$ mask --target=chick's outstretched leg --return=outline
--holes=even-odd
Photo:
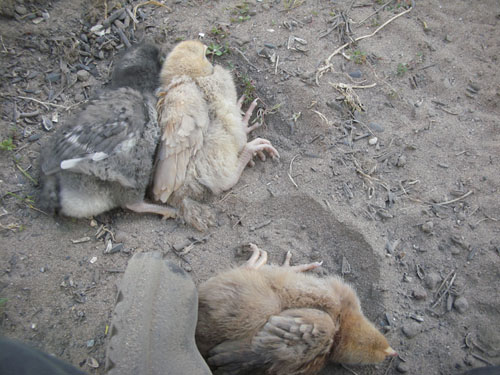
[[[292,254],[289,250],[286,255],[285,262],[284,260],[283,267],[289,268],[293,271],[298,272],[303,272],[317,268],[321,266],[323,262],[315,262],[307,264],[300,265],[294,266],[290,266],[290,262],[292,255]]]
[[[251,243],[249,245],[253,253],[249,260],[242,266],[243,268],[256,270],[260,268],[267,263],[267,252],[258,248],[255,244]]]
[[[144,202],[139,202],[135,203],[126,205],[126,208],[138,213],[152,213],[162,215],[165,219],[177,217],[178,213],[177,209],[171,207],[158,205],[156,204],[152,204]]]

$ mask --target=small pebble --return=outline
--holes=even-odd
[[[28,139],[29,142],[34,142],[40,139],[41,137],[41,135],[39,134],[34,134],[28,137]]]
[[[433,290],[438,284],[441,280],[441,278],[439,274],[432,272],[431,271],[425,278],[425,284],[427,288]]]
[[[402,330],[405,335],[406,336],[411,339],[412,338],[418,335],[421,331],[421,327],[419,323],[415,322],[410,322],[403,326]]]
[[[92,340],[88,340],[87,343],[87,348],[91,348],[93,347],[95,343],[94,339],[90,339]]]
[[[396,161],[396,166],[402,168],[400,167],[404,167],[406,164],[406,156],[403,154],[399,156],[397,162]]]
[[[88,366],[92,368],[97,368],[99,367],[99,363],[95,358],[89,357],[89,359],[87,361]]]
[[[48,82],[55,83],[61,80],[61,74],[56,72],[52,72],[52,73],[47,74],[46,79]]]
[[[398,372],[403,373],[407,373],[409,371],[409,367],[406,363],[402,362],[400,362],[396,368]]]
[[[355,71],[347,73],[353,78],[361,78],[362,74],[363,73],[359,70],[357,70]]]
[[[191,272],[192,270],[191,264],[190,266],[188,263],[184,263],[182,267],[183,267],[183,269],[187,272]]]
[[[372,122],[368,124],[368,127],[372,130],[378,132],[384,132],[384,130],[383,126],[377,123]]]
[[[25,15],[28,11],[26,7],[22,5],[17,5],[15,8],[16,13],[18,13],[20,15]]]
[[[377,144],[378,140],[378,138],[376,137],[371,137],[368,141],[369,144],[372,145],[372,146]]]
[[[413,296],[415,299],[416,300],[425,300],[427,297],[427,293],[424,289],[420,288],[416,288],[418,289],[413,290]]]
[[[422,231],[425,233],[431,233],[433,231],[433,227],[434,225],[432,221],[429,221],[425,223],[421,226]]]
[[[455,300],[453,304],[454,307],[458,312],[462,314],[463,313],[468,309],[469,305],[467,300],[465,297],[461,296],[456,299]]]
[[[77,74],[77,79],[82,82],[84,82],[88,80],[90,76],[90,73],[88,71],[81,69],[83,70],[79,70],[76,74]]]

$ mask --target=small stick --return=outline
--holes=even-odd
[[[235,51],[239,53],[248,64],[258,72],[261,71],[254,65],[253,65],[242,51],[235,47],[232,47]]]
[[[294,180],[292,176],[292,169],[294,160],[299,156],[301,155],[299,153],[292,158],[290,163],[289,168],[288,176],[291,181],[296,188],[298,189],[298,186]]]
[[[485,363],[489,365],[490,366],[494,366],[494,364],[486,359],[482,357],[477,354],[473,353],[471,353],[472,356]]]
[[[387,375],[389,371],[389,369],[390,369],[395,358],[396,357],[392,357],[388,366],[384,374],[385,375]]]
[[[390,23],[414,9],[415,5],[414,0],[410,0],[412,1],[412,6],[406,10],[398,14],[387,21],[377,28],[373,33],[361,36],[351,41],[346,43],[335,50],[325,61],[323,66],[318,69],[316,76],[316,83],[319,87],[319,80],[324,73],[332,68],[332,66],[330,62],[332,58],[343,50],[347,47],[361,40],[366,39],[372,37]]]
[[[355,375],[359,375],[359,374],[350,368],[346,366],[343,364],[341,364],[342,367],[350,372]]]
[[[433,203],[436,205],[445,205],[453,203],[463,199],[467,197],[473,193],[472,189],[471,191],[469,191],[463,195],[455,199],[439,203]]]
[[[440,296],[436,301],[431,307],[431,308],[435,308],[442,299],[448,292],[453,284],[456,277],[456,273],[454,273],[452,278],[451,279],[449,284],[442,294]]]
[[[42,105],[48,110],[49,110],[49,107],[47,106],[52,106],[58,108],[62,108],[66,110],[70,107],[68,107],[65,106],[47,102],[44,102],[34,98],[22,96],[19,96],[17,97],[21,99],[33,101]]]
[[[391,0],[389,1],[383,5],[373,13],[361,21],[356,23],[356,24],[360,25],[362,24],[370,18],[375,15],[382,10],[394,0]]]
[[[144,2],[137,5],[133,8],[133,15],[135,19],[137,14],[137,9],[142,6],[151,4],[167,8],[168,12],[172,12],[172,9],[164,4],[154,0],[151,0]],[[136,27],[136,26],[135,22],[134,25],[134,31]]]
[[[28,170],[24,170],[20,165],[16,163],[16,167],[21,171],[24,176],[28,179],[35,185],[39,184],[38,183],[27,171]]]

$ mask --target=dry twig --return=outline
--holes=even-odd
[[[410,0],[412,1],[412,6],[406,10],[398,14],[387,21],[377,28],[373,33],[361,36],[351,41],[346,43],[339,47],[325,60],[323,66],[317,69],[316,76],[316,83],[319,87],[319,80],[322,76],[326,72],[333,69],[333,67],[331,63],[331,59],[342,51],[347,47],[361,40],[369,38],[375,35],[386,26],[398,18],[408,13],[415,8],[415,4],[414,0]]]
[[[300,154],[296,154],[291,160],[289,167],[288,176],[291,181],[296,188],[298,189],[298,186],[294,180],[292,176],[293,163],[295,159],[299,156],[300,156]]]

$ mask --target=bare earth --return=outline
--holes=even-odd
[[[151,4],[141,6],[135,37],[125,19],[125,35],[133,42],[145,37],[156,42],[166,54],[177,41],[204,35],[203,42],[217,49],[213,62],[232,69],[240,92],[261,97],[265,124],[253,134],[271,140],[282,156],[279,161],[257,162],[255,167],[247,169],[234,189],[208,202],[217,213],[218,225],[205,234],[175,222],[119,210],[95,218],[95,222],[45,216],[31,201],[37,192],[39,148],[54,130],[46,131],[42,124],[60,126],[87,96],[109,80],[112,58],[124,45],[115,31],[99,39],[89,29],[104,20],[103,2],[93,1],[100,6],[92,10],[86,0],[4,2],[0,0],[0,10],[8,16],[10,4],[18,7],[14,17],[2,17],[0,25],[0,143],[0,333],[27,342],[91,373],[103,374],[107,333],[118,283],[132,253],[157,250],[189,271],[197,284],[220,271],[242,263],[248,255],[243,250],[250,241],[269,251],[271,262],[281,262],[287,250],[293,251],[295,263],[324,260],[320,274],[341,274],[358,289],[365,312],[386,335],[401,357],[378,365],[347,369],[332,364],[321,374],[398,374],[455,374],[467,368],[500,363],[500,134],[499,117],[500,83],[498,73],[500,9],[498,1],[422,0],[409,12],[387,24],[374,35],[345,48],[331,58],[331,68],[315,82],[316,72],[339,46],[361,36],[370,35],[386,21],[411,7],[410,1],[393,1],[373,16],[385,2],[369,0],[247,1],[167,1],[169,9]],[[365,110],[353,110],[343,98],[351,91]],[[108,240],[124,246],[105,255]],[[102,224],[114,235],[95,237]],[[108,16],[121,4],[107,0]],[[140,1],[121,2],[131,10]],[[355,88],[341,89],[340,82]],[[72,243],[87,236],[87,242]]]

